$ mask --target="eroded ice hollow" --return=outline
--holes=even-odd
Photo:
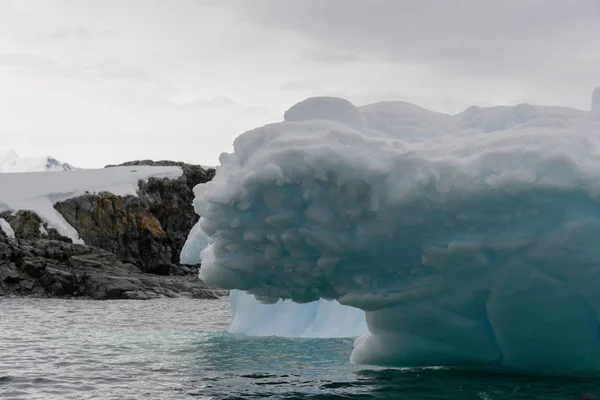
[[[290,300],[279,300],[272,304],[262,304],[251,295],[239,290],[230,290],[231,320],[227,332],[255,336],[274,336],[304,338],[357,338],[367,331],[364,312],[359,309],[342,305],[334,299],[330,301],[321,299],[308,303],[297,303]],[[202,217],[192,230],[182,250],[180,257],[182,263],[193,265],[200,264],[201,260],[201,253],[208,244],[208,236],[201,230]],[[194,191],[201,190],[199,185]]]
[[[313,98],[298,104],[286,113],[287,120],[246,132],[234,140],[234,153],[221,155],[221,166],[214,180],[197,188],[196,209],[203,217],[198,229],[207,235],[208,246],[202,252],[201,278],[217,286],[245,291],[266,304],[288,298],[300,304],[327,298],[365,311],[368,332],[356,341],[351,360],[358,363],[400,366],[460,365],[465,366],[492,365],[519,371],[567,374],[600,372],[600,180],[600,121],[596,106],[591,111],[523,104],[512,107],[471,108],[455,116],[435,113],[407,103],[391,102],[355,107],[343,99]]]

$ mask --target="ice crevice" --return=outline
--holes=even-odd
[[[344,327],[350,337],[368,331],[356,341],[351,360],[358,363],[401,366],[454,365],[495,365],[512,370],[540,373],[583,374],[600,372],[600,248],[595,244],[600,238],[600,116],[596,113],[597,95],[594,91],[592,111],[550,106],[521,105],[512,107],[471,108],[454,116],[432,112],[407,103],[389,102],[357,107],[342,99],[313,97],[289,109],[284,121],[248,131],[235,140],[233,153],[223,153],[215,180],[196,188],[195,207],[202,220],[188,239],[189,258],[202,262],[200,278],[221,287],[239,290],[232,298],[237,332],[299,336],[340,335],[340,330],[327,332],[325,321]],[[345,310],[357,310],[364,319],[345,316]],[[293,314],[302,322],[293,323]],[[236,310],[244,310],[245,319]]]

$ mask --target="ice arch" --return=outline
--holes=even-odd
[[[253,296],[237,290],[231,290],[230,297],[232,319],[228,328],[228,332],[259,336],[274,336],[311,338],[339,338],[358,337],[367,331],[364,312],[359,309],[342,305],[335,301],[328,301],[320,299],[306,304],[300,304],[289,301],[279,301],[273,304],[261,304]],[[208,246],[209,238],[201,229],[202,218],[194,227],[190,233],[180,255],[181,262],[190,265],[195,265],[201,263],[201,252]],[[198,186],[197,193],[202,190]]]

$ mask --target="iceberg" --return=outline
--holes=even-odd
[[[305,304],[300,304],[289,301],[280,300],[274,304],[262,304],[252,296],[242,291],[231,290],[230,295],[231,312],[232,316],[227,332],[255,336],[273,336],[311,338],[357,338],[367,331],[366,322],[362,310],[342,305],[336,301],[319,300]],[[200,218],[189,234],[180,255],[180,260],[182,264],[195,265],[200,264],[202,260],[201,252],[207,247],[209,240],[208,236],[203,232],[201,226],[204,218]],[[203,190],[203,183],[194,188],[196,199],[194,203],[196,213],[201,214],[199,199]]]
[[[600,251],[596,245],[600,237],[600,116],[597,112],[599,91],[594,91],[592,111],[553,106],[520,105],[482,108],[474,106],[457,115],[438,114],[404,102],[385,102],[357,108],[344,99],[312,97],[287,110],[284,121],[248,131],[235,140],[233,153],[222,153],[216,178],[197,190],[195,204],[201,219],[199,231],[207,236],[207,245],[201,252],[203,280],[223,288],[242,290],[265,304],[307,303],[332,300],[364,311],[368,332],[357,339],[350,359],[356,363],[390,366],[494,366],[516,371],[558,374],[600,373]],[[291,324],[289,334],[303,335],[311,331]],[[264,324],[265,317],[255,312],[249,316]],[[330,319],[336,321],[339,309],[332,307]],[[234,307],[243,307],[246,300],[236,302],[234,292]]]
[[[254,336],[273,336],[307,338],[356,338],[365,333],[367,328],[363,310],[342,305],[336,301],[320,300],[304,304],[295,303],[290,300],[280,300],[274,304],[262,304],[252,296],[242,291],[232,289],[230,296],[232,319],[228,329],[230,333],[239,333]]]

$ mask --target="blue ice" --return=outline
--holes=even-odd
[[[233,153],[222,153],[216,179],[197,189],[195,204],[208,245],[202,252],[201,278],[220,287],[245,291],[262,303],[276,303],[275,307],[251,303],[249,297],[233,295],[235,309],[251,308],[240,328],[302,337],[324,331],[316,324],[299,322],[314,309],[331,300],[364,311],[368,331],[357,340],[350,360],[357,363],[399,366],[495,366],[517,371],[565,374],[600,373],[600,248],[595,244],[600,238],[600,120],[596,90],[591,111],[552,106],[521,105],[468,109],[458,115],[444,115],[399,101],[357,107],[339,98],[311,98],[287,110],[285,121],[248,131],[235,140]],[[330,321],[347,321],[337,306],[319,316]],[[293,313],[282,299],[305,305]],[[343,328],[350,332],[356,327],[353,321]]]

